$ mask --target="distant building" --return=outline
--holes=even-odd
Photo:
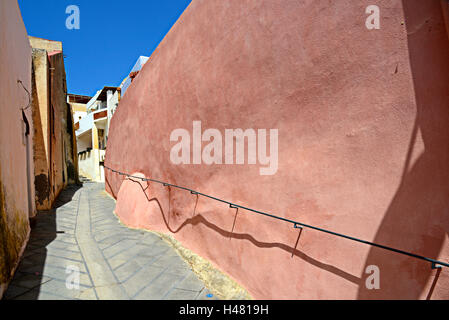
[[[67,98],[67,102],[68,102],[71,108],[72,116],[75,123],[76,123],[82,119],[80,118],[82,118],[87,115],[87,106],[88,102],[93,98],[89,96],[70,94],[68,94]]]
[[[134,66],[131,70],[129,74],[123,81],[120,87],[122,91],[122,96],[124,96],[127,90],[131,84],[134,79],[138,74],[145,64],[149,59],[149,57],[144,56],[140,56],[137,60]]]
[[[78,123],[83,117],[87,115],[87,104],[93,97],[83,95],[67,94],[67,103],[69,104],[72,116],[74,123],[74,130],[77,130]],[[75,157],[75,165],[79,172],[79,165],[78,151]],[[75,140],[74,144],[76,145],[76,150],[78,150],[76,135],[75,133]],[[76,175],[80,175],[78,171]]]
[[[129,74],[123,81],[119,87],[111,87],[107,86],[97,92],[93,98],[86,96],[72,94],[68,95],[68,102],[71,106],[73,116],[75,123],[78,156],[79,174],[94,181],[104,182],[104,162],[110,125],[111,120],[122,97],[149,58],[144,56],[140,56],[131,70]]]
[[[94,181],[104,182],[104,170],[103,166],[104,160],[110,121],[116,109],[121,98],[121,89],[118,87],[105,87],[99,91],[86,104],[86,99],[81,96],[69,95],[69,102],[72,106],[72,111],[75,117],[82,117],[78,120],[75,120],[76,139],[77,143],[79,171],[81,175]]]

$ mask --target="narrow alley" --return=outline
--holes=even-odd
[[[268,316],[272,319],[284,306],[267,310],[273,300],[449,300],[449,0],[342,1],[274,0],[75,1],[0,0],[0,303],[16,305],[15,300],[96,300],[130,311],[115,301],[158,300],[152,303],[140,302],[148,313],[160,308],[165,317],[186,320],[203,317]],[[303,307],[292,305],[292,315]]]
[[[30,239],[21,262],[4,298],[8,300],[52,300],[77,299],[86,300],[109,299],[168,299],[172,300],[183,299],[215,299],[186,263],[180,258],[172,247],[154,233],[130,229],[122,225],[114,214],[115,202],[104,190],[104,183],[86,182],[82,186],[72,185],[66,188],[57,199],[53,210],[39,213],[36,226],[31,232]],[[67,286],[68,273],[74,270],[79,270],[79,289]]]

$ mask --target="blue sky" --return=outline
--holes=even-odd
[[[125,1],[111,0],[18,0],[24,22],[29,35],[63,42],[68,91],[75,94],[92,95],[104,86],[118,86],[128,74],[139,56],[150,56],[179,17],[192,0],[129,0]],[[65,9],[70,5],[77,5],[80,10],[80,30],[70,30],[66,28],[66,20],[69,16]]]

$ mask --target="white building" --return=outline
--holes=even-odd
[[[148,60],[150,58],[145,56],[140,56],[137,60],[134,66],[131,70],[128,76],[125,78],[120,86],[122,92],[122,96],[124,96],[125,95],[128,88],[131,84],[133,80],[137,75],[139,72],[143,67]]]
[[[126,91],[132,82],[149,58],[144,56],[140,56],[131,70],[129,74],[123,81],[120,87],[105,87],[96,93],[86,105],[86,111],[84,114],[82,108],[73,111],[74,115],[75,126],[77,142],[78,158],[79,174],[88,178],[94,181],[104,182],[104,162],[110,123],[122,96]]]
[[[79,171],[80,175],[84,176],[94,181],[104,182],[104,161],[107,143],[107,139],[109,128],[111,118],[116,109],[121,98],[121,89],[117,87],[104,87],[86,104],[87,112],[85,116],[81,118],[76,125],[75,123],[77,143]]]

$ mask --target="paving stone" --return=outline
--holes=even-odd
[[[61,241],[55,240],[46,246],[46,249],[50,250],[51,249],[56,248],[54,249],[67,250],[73,252],[79,252],[79,249],[77,245],[65,243]]]
[[[97,223],[92,223],[96,228],[109,226],[112,227],[117,227],[119,226],[116,222],[111,219],[103,219],[103,220]]]
[[[152,264],[155,266],[175,266],[179,269],[190,269],[190,268],[184,261],[184,260],[175,253],[169,253],[171,254],[167,254],[163,255]]]
[[[80,253],[67,251],[64,251],[56,249],[52,249],[48,250],[48,256],[50,257],[54,257],[63,258],[71,261],[78,262],[83,262],[83,259]]]
[[[178,289],[190,290],[200,292],[204,287],[204,285],[193,272],[190,272],[187,277],[182,280],[176,287]]]
[[[38,253],[42,251],[43,252],[50,256],[54,256],[64,258],[81,262],[83,261],[82,257],[80,253],[75,251],[65,249],[61,249],[53,247],[46,247],[48,248],[43,248],[34,250],[34,252]]]
[[[129,261],[135,258],[137,253],[134,249],[133,247],[129,248],[129,249],[121,251],[109,258],[106,259],[111,260],[115,258],[124,259]],[[107,250],[112,247],[111,245],[109,248],[105,249],[106,250]]]
[[[164,300],[195,300],[199,294],[199,292],[197,291],[186,290],[180,289],[175,288],[164,297]]]
[[[150,233],[147,233],[143,235],[140,242],[141,244],[151,246],[158,241],[163,241],[160,237],[154,234]]]
[[[25,263],[30,263],[33,265],[48,265],[65,269],[68,266],[74,265],[79,267],[80,268],[84,268],[82,261],[78,261],[66,258],[59,256],[55,256],[48,253],[37,253],[33,255],[28,257],[27,260],[22,261]]]
[[[125,233],[115,233],[106,232],[102,233],[94,234],[95,239],[97,242],[101,242],[105,240],[110,238],[119,239],[125,238],[128,235]]]
[[[74,236],[74,231],[73,229],[67,230],[69,229],[62,229],[64,230],[58,229],[57,234],[61,234],[70,235]]]
[[[13,277],[12,281],[16,281],[18,279],[28,274],[26,273],[24,273],[20,271],[17,269]]]
[[[29,291],[30,290],[29,288],[21,287],[17,286],[13,284],[9,284],[8,288],[4,295],[3,299],[8,300],[13,299]]]
[[[175,253],[173,249],[164,243],[154,243],[151,247],[143,245],[140,245],[138,254],[148,256],[156,256],[160,257],[165,256],[168,252]]]
[[[140,291],[149,285],[153,280],[159,276],[164,272],[164,268],[158,267],[149,266],[144,269],[142,269],[129,279],[122,284],[129,296],[132,297],[136,295]],[[163,296],[159,296],[160,299]]]
[[[102,240],[110,238],[115,239],[121,239],[117,237],[113,237],[114,234],[112,234],[108,231],[95,231],[94,234],[93,234],[97,241],[104,241]]]
[[[137,273],[141,268],[142,270],[142,266],[134,260],[131,260],[126,263],[118,268],[114,270],[114,272],[117,278],[120,282],[124,282],[133,275]]]
[[[33,241],[33,239],[46,240],[44,241],[51,242],[55,237],[56,239],[56,234],[55,230],[41,230],[39,231],[34,232],[29,236],[31,236],[30,243],[34,242]]]
[[[36,265],[40,265],[44,263],[46,259],[47,254],[45,253],[47,252],[46,249],[41,247],[42,248],[40,248],[33,250],[33,254],[29,256],[21,262],[22,265],[27,266]]]
[[[76,265],[80,267],[84,267],[81,261],[76,261],[71,259],[65,258],[59,256],[55,256],[48,254],[46,258],[45,263],[46,264],[63,268],[65,268],[69,265]]]
[[[129,259],[124,258],[120,256],[113,256],[115,257],[110,258],[107,260],[109,265],[110,265],[111,269],[114,270],[121,266],[122,265],[129,261]]]
[[[131,229],[121,224],[113,212],[116,203],[104,192],[104,184],[86,183],[80,191],[75,187],[70,186],[61,193],[55,205],[56,209],[39,213],[36,227],[32,230],[29,243],[10,286],[5,294],[5,298],[21,300],[58,300],[69,299],[96,300],[100,297],[107,297],[112,292],[123,291],[123,298],[132,297],[139,299],[209,299],[202,283],[192,272],[189,265],[185,263],[167,243],[154,233]],[[94,244],[99,251],[98,259],[110,279],[114,280],[115,285],[94,287],[94,283],[98,284],[105,281],[98,278],[92,283],[90,276],[86,267],[90,265],[91,273],[98,276],[103,274],[91,264],[98,261],[91,257],[85,261],[77,240],[82,239],[80,243],[86,255],[90,252],[86,248],[86,242]],[[80,290],[69,290],[66,286],[66,280],[69,275],[66,271],[68,266],[77,266],[80,271]],[[89,236],[85,237],[77,227],[80,211],[83,216],[82,224]]]
[[[65,298],[60,296],[45,292],[42,292],[38,289],[34,289],[20,296],[15,298],[15,300],[70,300],[69,298]]]
[[[47,277],[43,277],[40,275],[30,274],[26,274],[19,278],[14,280],[14,285],[22,287],[31,289],[51,280],[51,278]]]
[[[24,255],[23,253],[23,258],[26,258],[36,253],[36,252],[30,249],[28,250],[29,249],[25,250]],[[36,250],[40,250],[43,248],[37,248],[39,249],[34,249]]]
[[[206,288],[204,288],[199,294],[196,298],[196,300],[217,300],[219,299]]]
[[[57,225],[57,230],[60,231],[65,231],[63,232],[68,233],[70,231],[74,231],[75,226],[73,222],[73,224],[67,223],[62,223],[58,222]]]
[[[108,224],[106,225],[98,226],[94,226],[93,229],[94,231],[99,232],[117,232],[121,231],[119,227],[118,226],[110,225],[112,224]]]
[[[78,298],[82,300],[98,300],[98,299],[95,293],[95,289],[93,288],[87,288],[89,289],[81,290]]]
[[[76,215],[70,216],[72,215],[69,215],[65,212],[59,212],[59,210],[56,214],[56,220],[55,220],[57,224],[60,223],[62,224],[73,225],[76,223]],[[75,208],[73,209],[69,209],[69,212],[73,210],[78,210]]]
[[[37,248],[46,247],[44,246],[48,245],[49,241],[45,240],[37,240],[31,239],[27,247],[33,248]]]
[[[132,246],[136,245],[136,241],[134,240],[123,240],[104,250],[103,253],[106,258],[108,258],[112,257],[117,254],[132,247]]]
[[[39,288],[39,291],[70,299],[78,299],[78,298],[82,292],[81,289],[85,290],[88,288],[83,288],[80,285],[80,289],[68,289],[65,281],[62,281],[54,279],[42,284]]]
[[[161,299],[167,294],[181,281],[183,277],[178,275],[165,272],[156,278],[140,292],[135,296],[135,300],[159,299]]]
[[[75,237],[72,235],[68,235],[58,234],[56,238],[52,243],[55,241],[58,241],[64,244],[74,245],[78,245],[77,244]]]
[[[151,266],[156,259],[158,257],[147,256],[139,255],[135,257],[134,256],[133,261],[142,267]],[[162,267],[166,267],[168,266],[164,266]]]
[[[184,269],[183,267],[173,266],[169,266],[166,272],[169,273],[176,274],[180,275],[184,277],[188,275],[189,273],[194,272],[190,269]]]
[[[43,267],[39,265],[34,266],[23,269],[24,272],[37,275],[54,279],[58,279],[64,281],[66,281],[68,275],[65,268],[58,268],[48,265],[46,265]],[[85,268],[83,265],[80,269],[80,284],[87,286],[92,286],[92,284],[88,274],[85,272]]]
[[[138,257],[150,257],[154,259],[158,259],[164,255],[168,252],[170,248],[162,246],[155,245],[154,247],[150,248],[149,247],[137,244],[137,245],[132,246],[129,250],[124,251],[118,254],[119,256],[131,258]]]
[[[98,245],[101,250],[103,250],[123,240],[112,237],[109,238],[101,242],[98,242]]]

